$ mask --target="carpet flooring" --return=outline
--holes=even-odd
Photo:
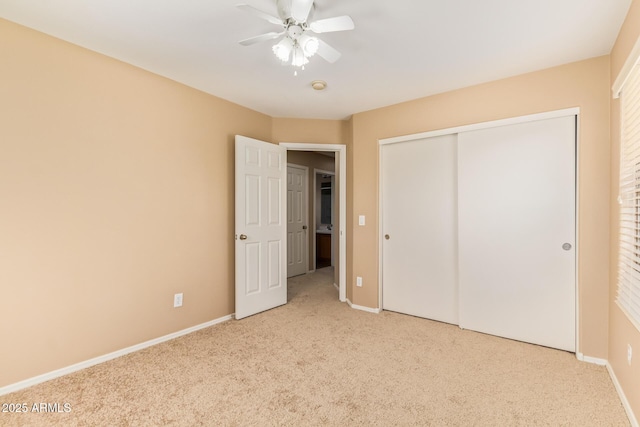
[[[577,361],[574,354],[459,329],[458,327],[386,311],[378,315],[355,310],[338,301],[331,267],[289,280],[289,304],[239,321],[229,321],[0,398],[1,403],[59,402],[61,409],[66,402],[70,412],[0,414],[0,426],[11,426],[387,426],[626,426],[630,424],[605,368]]]

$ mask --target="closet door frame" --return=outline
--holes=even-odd
[[[405,142],[445,135],[522,123],[568,116],[576,116],[576,147],[575,160],[576,164],[575,199],[576,206],[575,227],[575,254],[576,258],[575,267],[575,298],[576,354],[578,359],[582,360],[580,340],[580,331],[581,327],[580,320],[581,309],[580,302],[580,278],[578,269],[580,252],[579,213],[580,175],[580,107],[570,108],[485,122],[401,136],[382,139],[378,140],[379,147],[378,158],[382,159],[382,147],[385,145]],[[378,292],[379,299],[378,306],[383,308],[383,228],[384,220],[383,215],[382,184],[382,162],[379,160],[378,179],[378,200],[379,216],[378,247],[379,251]]]

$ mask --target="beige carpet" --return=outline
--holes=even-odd
[[[453,326],[389,312],[377,315],[355,310],[337,301],[337,291],[333,286],[331,268],[290,280],[288,305],[239,321],[230,321],[13,394],[0,397],[0,402],[51,402],[70,403],[71,413],[0,414],[0,425],[67,426],[189,426],[364,425],[393,426],[516,426],[520,425],[619,426],[630,425],[605,368],[577,361],[573,354],[471,332]]]

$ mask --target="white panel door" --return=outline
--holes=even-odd
[[[381,146],[382,204],[382,256],[383,304],[384,309],[456,324],[458,320],[457,267],[457,247],[456,135],[447,135],[420,140],[386,145]]]
[[[308,256],[307,253],[308,246],[307,239],[307,169],[290,165],[287,168],[287,278],[307,273]]]
[[[239,319],[285,304],[287,299],[286,256],[286,150],[277,145],[237,135],[235,139],[235,267],[236,278],[235,287],[235,318]]]
[[[472,330],[570,351],[575,351],[575,144],[575,116],[570,116],[461,133],[458,137],[459,249],[460,327]]]

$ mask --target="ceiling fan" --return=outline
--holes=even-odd
[[[353,20],[347,15],[313,21],[312,17],[315,9],[314,0],[275,0],[279,18],[246,4],[237,4],[238,8],[283,28],[280,32],[275,31],[239,41],[240,44],[246,46],[261,42],[278,38],[282,36],[281,40],[272,47],[274,54],[282,61],[303,69],[308,62],[310,57],[317,53],[321,57],[330,63],[337,61],[341,55],[337,50],[312,34],[324,33],[351,30],[355,28]]]

